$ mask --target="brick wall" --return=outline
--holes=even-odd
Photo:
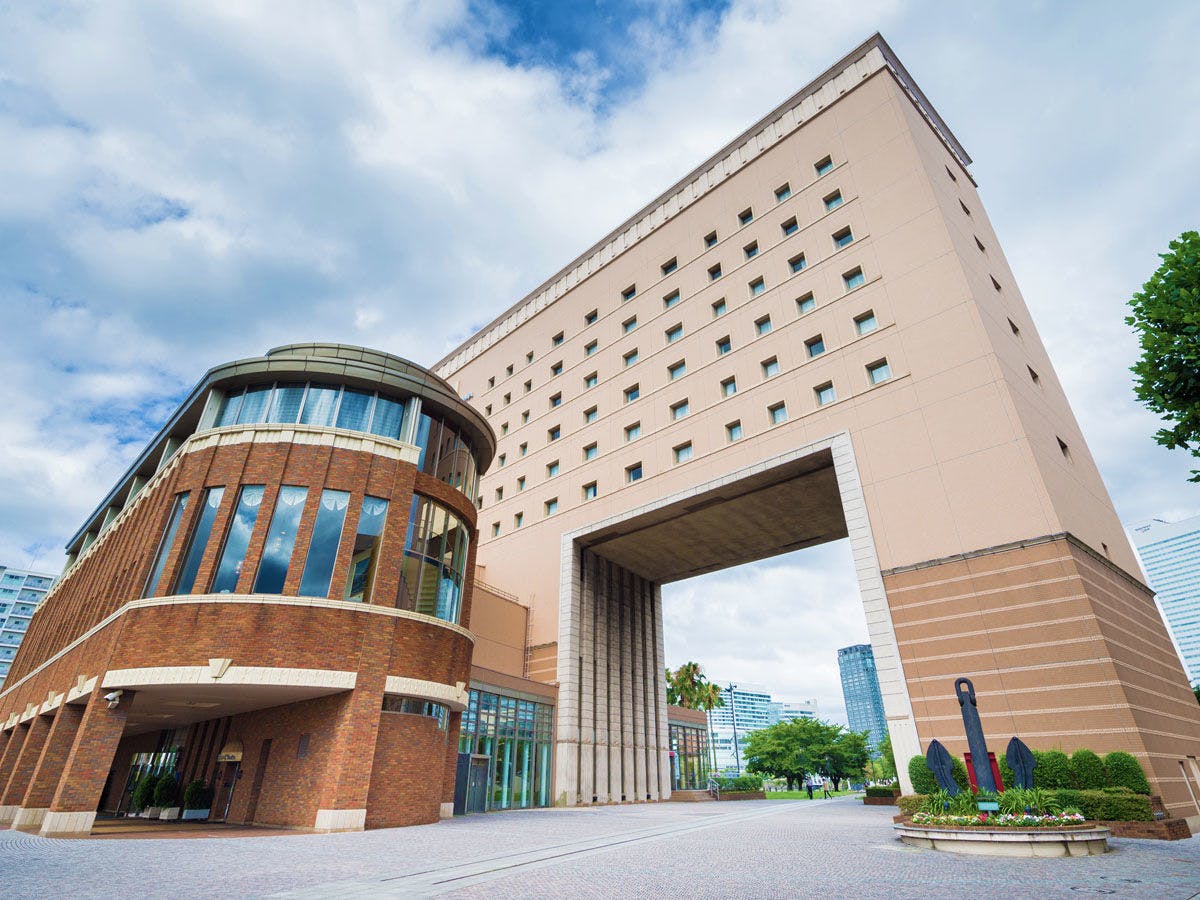
[[[445,801],[444,774],[450,767],[449,763],[433,766],[430,762],[452,756],[455,749],[451,744],[449,731],[440,730],[434,718],[401,713],[382,713],[373,764],[373,774],[367,805],[367,828],[373,828],[432,823],[438,821],[441,803]]]

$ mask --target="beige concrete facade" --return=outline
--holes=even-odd
[[[614,798],[590,763],[615,745],[652,760],[661,748],[662,666],[614,724],[611,690],[600,707],[598,666],[640,682],[623,661],[629,641],[594,626],[615,595],[598,602],[587,558],[595,554],[648,584],[645,633],[661,644],[659,584],[694,574],[849,535],[898,758],[917,753],[931,738],[953,741],[962,729],[944,707],[957,674],[985,682],[983,703],[1021,712],[994,729],[1029,728],[1034,747],[1122,747],[1138,754],[1176,814],[1195,815],[1179,763],[1200,754],[1200,718],[1162,624],[1139,577],[1135,558],[966,168],[971,160],[878,35],[852,52],[442,361],[435,369],[483,414],[498,435],[497,461],[480,483],[480,559],[489,579],[530,606],[526,674],[559,681],[558,796],[565,804]],[[967,612],[922,618],[909,607],[913,591],[956,579],[961,559],[1009,559],[1022,571],[1048,546],[1068,562],[1073,621],[1086,642],[1107,700],[1093,702],[1060,665],[1064,644],[1044,642],[1037,632],[1064,619],[1063,610],[1033,574],[998,596],[972,580],[960,590]],[[655,794],[651,761],[644,792],[634,772],[633,794]],[[1136,647],[1122,636],[1131,621],[1141,630]],[[929,669],[931,654],[948,660],[946,672]],[[669,517],[643,518],[676,502]]]

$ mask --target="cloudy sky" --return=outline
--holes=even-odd
[[[1200,512],[1200,487],[1185,482],[1190,460],[1151,443],[1155,420],[1133,402],[1127,370],[1137,348],[1122,320],[1125,299],[1147,278],[1170,237],[1200,224],[1200,75],[1193,64],[1200,33],[1200,5],[1088,3],[746,2],[579,2],[206,3],[25,3],[0,6],[0,291],[5,339],[0,361],[0,563],[58,570],[65,541],[194,381],[210,365],[298,339],[369,344],[430,364],[872,32],[881,30],[971,154],[983,199],[1124,520]],[[844,545],[833,545],[669,589],[669,661],[697,658],[716,676],[767,683],[785,697],[817,696],[828,713],[842,714],[834,650],[867,636]]]

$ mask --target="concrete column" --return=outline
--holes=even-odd
[[[647,701],[644,642],[645,632],[645,605],[642,578],[631,574],[628,578],[630,601],[630,637],[632,657],[632,667],[633,705],[630,711],[632,720],[634,770],[634,796],[629,798],[644,803],[648,791],[646,760],[646,742],[645,713]]]
[[[3,794],[3,790],[7,785],[12,773],[14,765],[29,731],[29,723],[18,723],[7,733],[8,737],[4,750],[0,757],[0,798]],[[11,823],[15,815],[17,807],[13,806],[0,806],[0,824],[6,824]]]
[[[609,677],[608,685],[609,725],[608,765],[609,775],[609,802],[620,803],[623,789],[622,776],[622,725],[623,709],[621,697],[622,670],[621,655],[621,613],[614,565],[606,561],[603,567],[605,600],[608,612],[608,655]]]
[[[125,689],[117,706],[111,708],[103,698],[106,692],[100,685],[102,679],[97,679],[97,685],[90,697],[76,729],[75,736],[49,807],[43,818],[39,833],[43,836],[76,836],[90,832],[107,778],[126,725],[127,714],[135,693]]]
[[[56,791],[68,757],[75,741],[85,708],[81,705],[64,703],[57,710],[49,727],[41,753],[24,796],[13,820],[13,827],[18,829],[39,830]]]
[[[579,685],[580,601],[579,549],[570,538],[564,538],[561,550],[560,608],[557,670],[559,682],[556,717],[555,788],[557,794],[555,802],[557,806],[576,806],[579,801]]]
[[[621,627],[620,636],[621,662],[621,739],[622,801],[633,802],[637,796],[634,763],[634,740],[632,714],[634,699],[632,678],[633,650],[631,638],[632,624],[632,605],[630,576],[625,570],[614,566],[618,582]]]
[[[579,668],[580,672],[580,745],[579,795],[581,804],[590,806],[595,795],[596,748],[595,744],[594,623],[594,611],[596,588],[594,573],[596,564],[596,557],[585,549],[580,554],[581,579],[580,638]]]
[[[655,663],[656,737],[656,750],[658,758],[658,798],[665,801],[671,797],[671,787],[668,725],[666,695],[665,654],[661,587],[655,583],[652,587],[653,595],[653,603],[652,607]]]
[[[0,798],[0,806],[4,811],[5,821],[13,822],[31,781],[42,751],[52,720],[50,716],[35,715],[30,721],[28,731],[20,751],[15,760],[12,771],[3,794]]]
[[[593,555],[591,571],[595,584],[595,597],[593,607],[593,623],[595,672],[593,681],[595,702],[594,714],[595,730],[595,753],[596,771],[594,791],[598,803],[610,802],[610,786],[609,775],[610,759],[609,698],[608,621],[609,600],[601,574],[604,569],[603,561]]]

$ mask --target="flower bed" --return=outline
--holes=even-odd
[[[1083,815],[1071,813],[1048,815],[1022,814],[993,814],[981,813],[974,815],[931,814],[917,811],[911,818],[911,824],[915,826],[937,828],[974,828],[1057,829],[1085,825],[1088,821]]]

